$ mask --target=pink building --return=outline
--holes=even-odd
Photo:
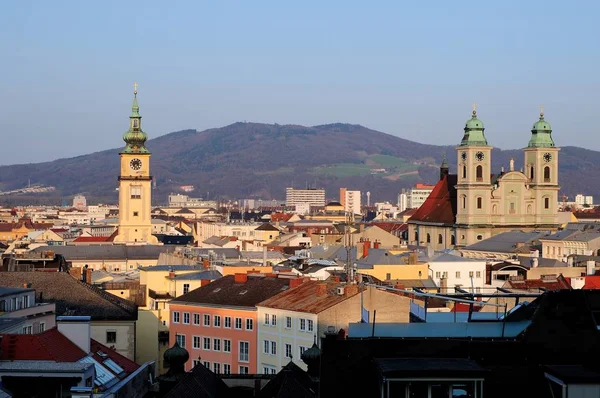
[[[194,290],[170,302],[170,321],[169,330],[170,346],[176,341],[190,353],[190,359],[185,366],[187,372],[200,362],[216,373],[257,374],[257,313],[256,304],[301,283],[301,279],[281,278],[274,274],[258,274],[250,273],[226,276]]]

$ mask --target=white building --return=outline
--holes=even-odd
[[[305,204],[312,206],[325,206],[326,203],[325,198],[325,189],[296,189],[288,187],[286,190],[286,206],[295,206]]]
[[[205,200],[201,198],[192,198],[187,195],[179,194],[170,194],[168,197],[168,206],[171,207],[217,207],[217,202],[210,200]]]
[[[419,208],[425,201],[431,193],[433,191],[434,185],[417,184],[412,188],[410,189],[407,195],[408,203],[406,208]]]
[[[340,202],[344,208],[344,211],[348,212],[352,212],[352,214],[361,214],[361,191],[351,191],[346,188],[340,188]]]
[[[441,289],[441,293],[452,292],[456,286],[467,291],[471,292],[475,289],[475,293],[479,293],[485,284],[486,276],[486,260],[482,259],[478,260],[466,258],[444,253],[433,257],[428,262],[430,276]]]
[[[256,236],[255,231],[261,224],[259,223],[223,223],[201,222],[197,222],[195,230],[195,238],[198,242],[202,242],[209,238],[214,236],[221,237],[236,237],[242,240],[254,240]]]
[[[399,212],[402,212],[408,209],[408,205],[409,201],[408,198],[408,194],[405,192],[403,192],[398,195],[398,200],[397,204]]]
[[[86,197],[83,195],[82,195],[78,194],[80,195],[75,195],[73,199],[73,203],[72,207],[73,207],[80,210],[85,210],[87,205]]]
[[[583,207],[584,205],[593,206],[593,196],[585,196],[581,194],[577,194],[575,198],[575,202],[579,207]]]

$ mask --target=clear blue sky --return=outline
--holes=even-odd
[[[420,142],[454,145],[461,140],[463,124],[468,117],[475,101],[490,144],[502,148],[518,148],[527,144],[531,125],[537,118],[539,105],[543,104],[557,144],[600,149],[600,123],[594,122],[600,108],[600,30],[598,1],[337,1],[41,1],[0,1],[0,137],[2,144],[0,164],[25,163],[78,155],[122,146],[121,136],[128,126],[133,81],[137,81],[145,131],[152,137],[187,128],[206,129],[244,120],[269,123],[314,125],[335,122],[355,123]]]

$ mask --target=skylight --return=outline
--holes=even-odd
[[[213,292],[216,293],[220,291],[222,289],[220,287],[215,289],[214,288]]]
[[[107,359],[102,363],[106,366],[111,370],[117,374],[119,375],[124,372],[124,369],[122,368],[115,362],[111,359]]]
[[[239,295],[243,295],[247,293],[247,290],[243,290],[239,292]]]

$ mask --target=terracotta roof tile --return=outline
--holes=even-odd
[[[60,362],[74,362],[88,355],[65,336],[59,332],[57,328],[53,328],[38,334],[16,334],[4,335],[0,342],[0,359],[5,360],[46,360]]]
[[[455,186],[457,182],[457,175],[445,175],[443,179],[438,182],[433,190],[421,207],[417,211],[408,221],[410,223],[419,222],[423,222],[447,224],[454,224],[456,220],[457,202],[457,195]]]

